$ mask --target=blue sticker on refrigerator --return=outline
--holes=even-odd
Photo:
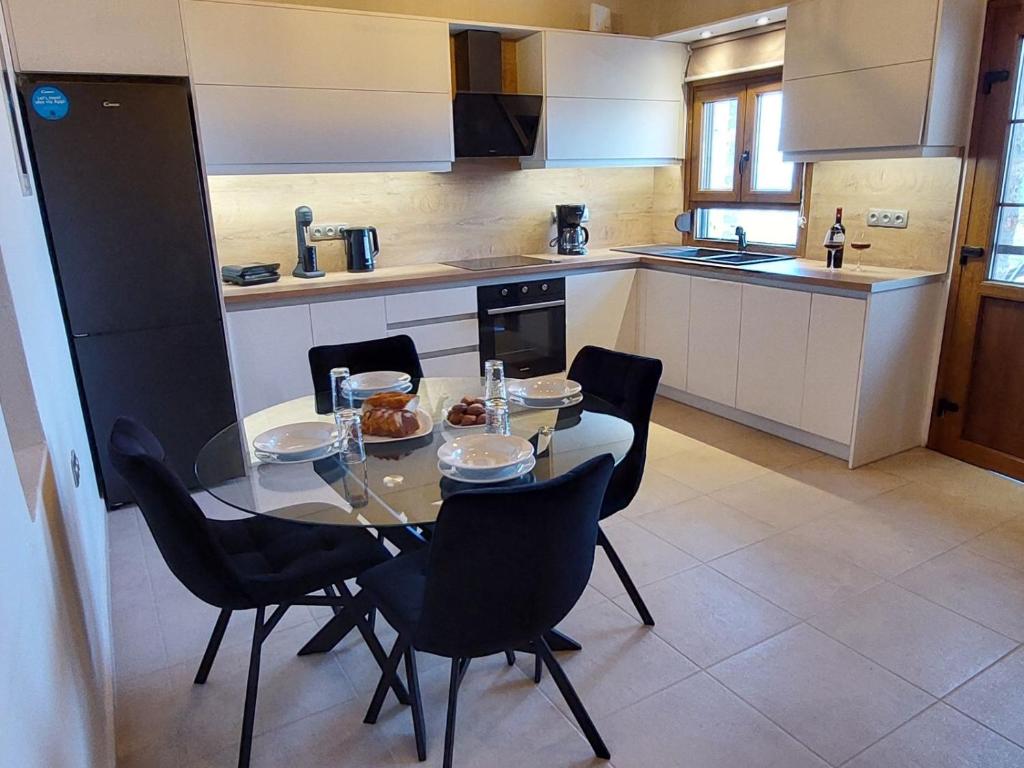
[[[66,95],[59,88],[52,86],[40,86],[33,91],[31,102],[35,112],[44,119],[54,121],[64,119],[69,111],[69,101]]]

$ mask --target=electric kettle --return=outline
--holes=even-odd
[[[375,227],[368,226],[366,227],[350,227],[340,230],[339,235],[343,239],[346,254],[347,272],[362,272],[373,271],[375,266],[375,260],[380,251],[378,235]]]

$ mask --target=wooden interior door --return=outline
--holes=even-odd
[[[957,253],[959,263],[955,263],[929,444],[937,451],[1024,480],[1024,89],[1022,40],[1024,36],[1024,0],[993,0],[989,6],[972,135],[966,174],[964,202]]]

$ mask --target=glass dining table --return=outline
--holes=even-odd
[[[301,397],[258,411],[218,432],[201,449],[194,464],[198,484],[216,500],[243,512],[303,523],[370,527],[403,551],[425,545],[445,499],[455,493],[488,486],[458,482],[443,476],[438,466],[437,448],[458,436],[483,431],[454,428],[445,419],[450,407],[465,397],[481,397],[484,383],[480,377],[414,379],[413,392],[419,396],[419,407],[434,423],[430,432],[420,437],[366,443],[366,461],[347,465],[338,454],[312,462],[280,464],[260,461],[252,445],[253,438],[271,428],[309,421],[333,422],[333,415],[323,395]],[[513,405],[510,410],[511,433],[529,440],[535,447],[536,464],[530,473],[502,485],[526,485],[556,478],[591,458],[608,453],[619,464],[633,445],[633,426],[611,404],[585,393],[580,402],[556,408],[540,409]],[[300,653],[314,653],[330,650],[347,629],[340,615],[313,638]],[[579,648],[571,639],[556,640],[555,647]]]

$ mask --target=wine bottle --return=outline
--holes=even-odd
[[[828,267],[838,269],[842,267],[843,262],[846,230],[842,222],[843,209],[841,207],[836,209],[836,214],[835,221],[827,233],[824,245],[828,253]]]

